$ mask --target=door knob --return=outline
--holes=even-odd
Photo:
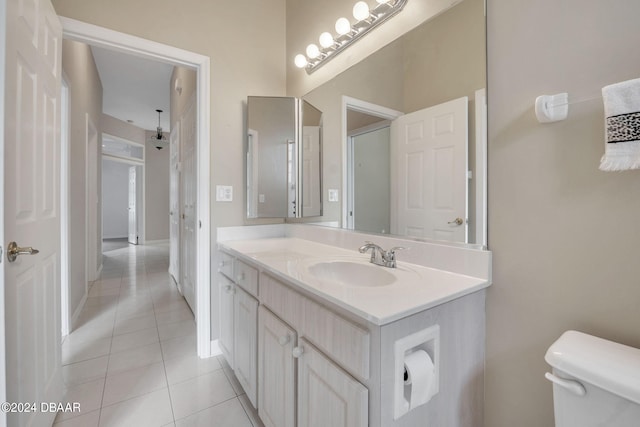
[[[19,247],[15,241],[9,243],[7,250],[7,257],[10,262],[14,262],[19,255],[34,255],[39,253],[39,250],[35,249],[31,247]]]
[[[454,224],[458,226],[462,225],[464,222],[464,220],[463,219],[458,217],[454,220],[447,223],[450,224]]]

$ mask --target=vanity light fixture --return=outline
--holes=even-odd
[[[372,10],[366,1],[359,1],[354,5],[352,13],[356,21],[353,25],[347,18],[342,17],[337,20],[335,26],[337,37],[328,32],[323,32],[319,38],[320,47],[313,43],[308,45],[306,49],[306,56],[302,54],[295,55],[294,62],[298,68],[305,68],[306,72],[310,74],[364,35],[402,10],[408,0],[376,0],[377,4]]]

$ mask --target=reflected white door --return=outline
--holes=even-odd
[[[302,196],[302,210],[301,214],[305,216],[321,216],[321,208],[320,155],[320,126],[303,126],[302,137]]]
[[[137,227],[137,195],[136,172],[136,166],[130,166],[129,169],[128,192],[128,242],[132,244],[138,244]]]
[[[49,0],[8,0],[6,8],[6,36],[5,119],[5,149],[4,154],[5,192],[3,203],[5,239],[4,245],[12,241],[23,247],[33,246],[39,250],[39,254],[18,256],[14,262],[7,262],[8,247],[4,246],[4,262],[7,402],[59,402],[62,396],[60,337],[60,179],[60,124],[61,50],[62,32],[60,23]],[[56,413],[40,411],[39,405],[35,412],[7,413],[7,425],[18,426],[51,426]]]
[[[393,121],[391,128],[391,148],[392,206],[398,206],[397,210],[391,213],[392,234],[396,234],[452,241],[467,242],[467,214],[468,98],[464,97],[405,115]]]
[[[179,147],[180,121],[176,121],[171,130],[170,139],[170,210],[170,259],[169,272],[178,284],[180,276],[179,270],[180,218],[180,190],[179,185],[180,181],[179,158]]]
[[[195,288],[196,278],[196,246],[197,208],[196,204],[197,192],[197,168],[196,145],[197,127],[195,97],[191,100],[181,120],[181,139],[180,137],[182,170],[181,177],[182,223],[180,230],[181,241],[180,252],[181,263],[180,268],[181,275],[180,290],[194,313],[196,313]]]

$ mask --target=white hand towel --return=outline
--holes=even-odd
[[[605,86],[602,90],[605,115],[605,153],[601,159],[600,170],[607,171],[618,171],[634,169],[640,169],[640,78]]]

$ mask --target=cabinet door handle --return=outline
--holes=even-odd
[[[280,337],[278,341],[281,346],[285,346],[286,345],[290,342],[291,338],[289,334],[287,334],[285,335]]]
[[[232,285],[226,285],[224,288],[225,292],[229,294],[231,294],[235,293],[235,290]]]
[[[219,266],[220,268],[224,267],[230,263],[227,261],[221,261],[219,262]]]
[[[298,347],[293,348],[292,352],[292,356],[295,358],[299,358],[303,355],[304,351],[304,349],[302,346],[298,346]]]
[[[236,277],[236,281],[239,282],[244,280],[245,279],[245,275],[244,272],[239,273]]]

